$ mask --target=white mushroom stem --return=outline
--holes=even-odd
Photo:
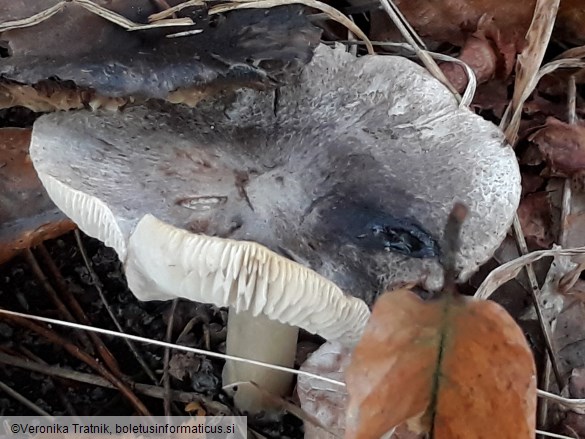
[[[298,328],[272,320],[263,315],[254,316],[250,311],[236,312],[234,308],[230,306],[227,328],[226,354],[287,367],[294,367],[298,334]],[[290,393],[293,378],[292,374],[267,368],[261,366],[228,360],[223,371],[223,384],[227,385],[240,382],[253,382],[265,391],[273,395],[284,396]],[[272,405],[270,401],[266,401],[266,395],[251,385],[240,385],[235,393],[234,398],[235,405],[241,410],[252,412],[257,412]]]

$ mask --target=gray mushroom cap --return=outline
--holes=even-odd
[[[33,162],[53,201],[87,233],[114,247],[125,264],[130,287],[141,299],[160,299],[177,296],[200,300],[195,289],[218,291],[212,303],[259,311],[268,307],[277,311],[270,317],[333,338],[352,333],[367,320],[367,309],[341,292],[371,302],[377,293],[397,283],[424,281],[427,288],[436,289],[442,285],[442,271],[438,262],[442,232],[454,200],[465,203],[471,212],[462,229],[462,247],[457,261],[464,279],[493,254],[511,223],[520,198],[520,176],[516,160],[498,128],[458,105],[448,91],[417,64],[399,57],[368,56],[357,59],[342,50],[321,46],[297,83],[270,91],[242,90],[203,101],[194,108],[155,103],[126,109],[123,113],[93,112],[60,113],[44,116],[35,123],[31,148]],[[282,306],[270,301],[269,289],[284,295],[286,288],[296,295]],[[315,320],[308,325],[298,324],[309,312]],[[322,291],[326,299],[323,303],[315,299]],[[345,317],[345,324],[333,323]]]

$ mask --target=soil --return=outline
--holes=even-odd
[[[135,409],[118,391],[0,364],[0,380],[44,410],[52,415],[111,415],[122,416],[136,413]],[[122,268],[115,252],[98,241],[82,235],[82,241],[110,308],[121,324],[124,332],[158,340],[165,340],[172,303],[159,301],[141,302],[128,290]],[[170,360],[171,389],[197,394],[197,405],[208,414],[237,414],[229,397],[221,390],[221,373],[224,361],[174,351]],[[118,331],[99,295],[90,273],[84,263],[73,232],[44,244],[70,291],[94,326]],[[21,255],[0,267],[0,308],[59,319],[63,319],[43,284],[36,276],[26,255]],[[172,342],[223,353],[225,344],[227,312],[213,306],[179,300],[174,316]],[[70,370],[97,375],[88,365],[75,358],[61,347],[12,321],[0,319],[0,352]],[[268,438],[303,438],[302,421],[290,415],[278,412],[249,418],[249,428]],[[100,336],[130,383],[153,384],[141,367],[124,340],[116,337]],[[154,385],[161,388],[164,348],[136,343],[137,350],[159,380]],[[0,391],[0,415],[34,415],[34,411]],[[48,329],[84,350],[77,330],[54,326]],[[38,249],[32,249],[37,261],[62,300],[63,293]],[[153,415],[164,415],[162,400],[136,394]],[[175,414],[185,414],[185,402],[175,402]],[[181,335],[187,325],[191,327]],[[89,352],[97,359],[98,354]]]

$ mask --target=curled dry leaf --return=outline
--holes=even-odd
[[[485,39],[472,36],[466,42],[462,49],[458,59],[464,62],[471,67],[476,76],[478,83],[483,83],[492,78],[495,74],[498,60],[493,48],[489,41]],[[461,65],[454,63],[444,63],[440,66],[446,76],[456,89],[460,92],[464,90],[468,82],[466,73]]]
[[[553,227],[552,212],[552,208],[548,193],[544,191],[530,194],[522,199],[518,211],[518,216],[522,226],[522,229],[527,240],[530,245],[541,249],[546,248],[550,248],[555,239]]]
[[[345,387],[337,385],[305,375],[300,375],[297,384],[297,392],[301,407],[305,412],[315,416],[321,422],[322,427],[305,422],[305,439],[332,439],[343,436],[345,429],[345,415],[347,404],[347,391]],[[327,342],[312,354],[301,366],[301,370],[336,380],[343,381],[343,375],[350,361],[351,349],[338,342]]]
[[[585,247],[577,247],[579,248],[565,249],[560,248],[549,250],[535,251],[510,261],[493,270],[484,280],[473,297],[480,299],[487,299],[503,284],[515,278],[525,266],[540,260],[546,257],[563,256],[580,256],[585,254]]]
[[[553,173],[562,176],[571,176],[580,171],[585,170],[585,127],[578,125],[565,123],[553,117],[549,117],[546,122],[546,126],[529,137],[529,140],[537,144],[541,152],[544,156]]]
[[[377,439],[391,429],[413,418],[420,417],[422,427],[433,432],[433,438],[533,438],[535,433],[536,386],[534,359],[521,330],[503,308],[493,302],[468,300],[449,296],[432,302],[425,302],[409,290],[400,290],[381,296],[374,308],[372,316],[360,343],[353,353],[346,377],[350,398],[347,421],[346,438]]]
[[[396,4],[412,27],[424,38],[440,42],[449,42],[455,45],[462,46],[470,32],[474,31],[487,16],[493,21],[494,28],[502,34],[502,39],[513,42],[521,48],[535,9],[536,0],[528,0],[520,2],[511,2],[504,0],[438,0],[434,1],[418,0],[395,0]],[[582,25],[585,15],[585,4],[580,0],[562,0],[555,26],[555,37],[574,44],[585,44],[585,31]],[[383,13],[372,13],[372,39],[379,40],[387,38],[392,33],[392,27]],[[360,0],[352,0],[351,3],[358,4]]]
[[[40,182],[30,160],[28,153],[31,131],[24,129],[0,129],[0,263],[9,259],[22,249],[35,245],[44,240],[56,237],[74,228],[73,222],[65,217],[53,204],[47,195]]]

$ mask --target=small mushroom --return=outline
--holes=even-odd
[[[472,212],[463,226],[461,249],[456,259],[464,279],[493,254],[510,225],[520,197],[520,175],[515,157],[497,127],[459,106],[451,94],[421,67],[400,57],[367,56],[357,59],[343,50],[320,46],[297,82],[269,91],[242,89],[203,100],[195,108],[152,102],[117,113],[83,111],[42,116],[34,125],[31,154],[39,176],[55,203],[87,233],[114,247],[124,264],[130,288],[140,300],[183,298],[230,307],[227,352],[291,365],[297,330],[282,325],[300,327],[351,347],[359,338],[369,314],[367,306],[381,292],[399,282],[419,282],[432,291],[441,287],[443,280],[439,261],[442,231],[454,200],[465,203]],[[265,370],[228,362],[224,376],[227,382],[253,380],[263,388],[272,375]],[[240,407],[257,410],[258,400],[245,401],[245,387],[238,389]],[[282,349],[281,355],[272,358],[272,350]],[[275,387],[285,390],[289,382]]]

